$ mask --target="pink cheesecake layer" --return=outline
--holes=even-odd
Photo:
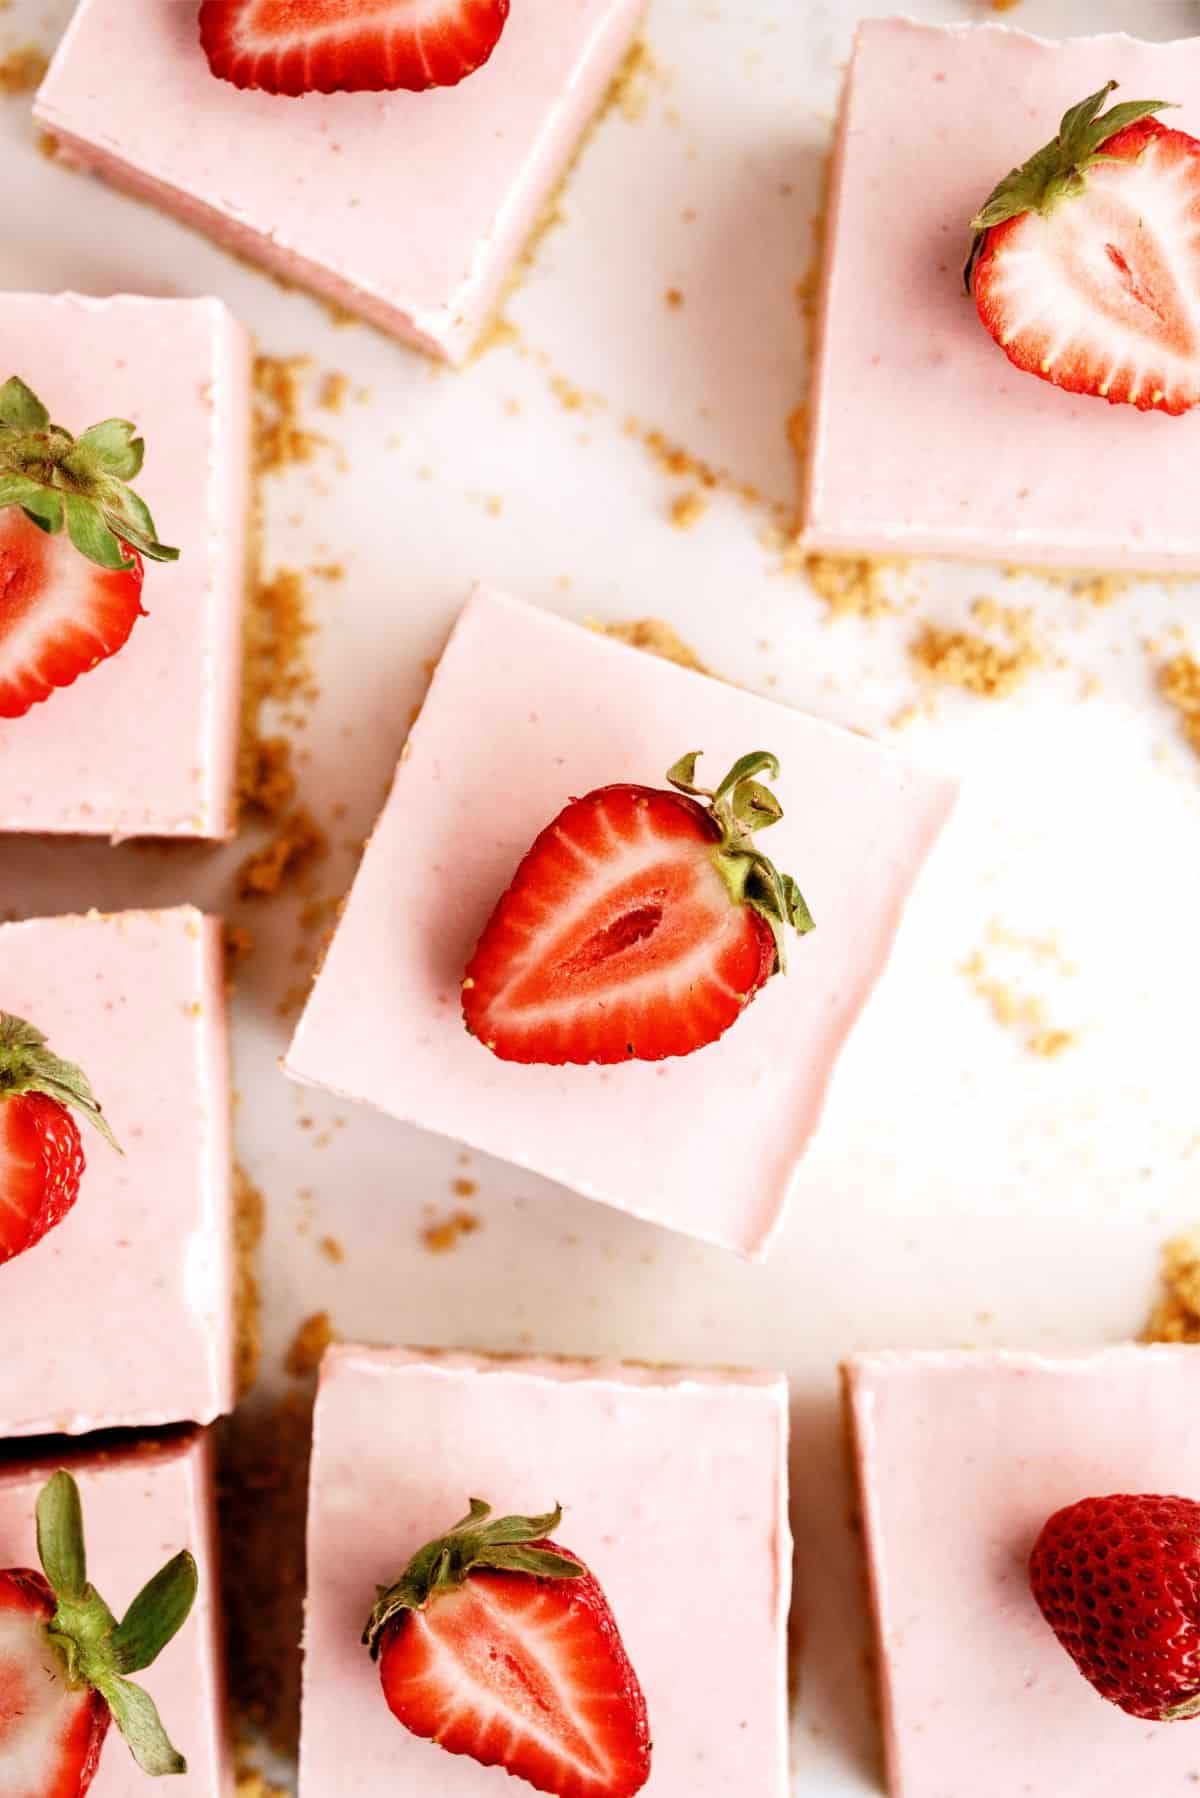
[[[1192,1425],[1200,1402],[1200,1348],[1127,1346],[1077,1356],[990,1352],[876,1354],[855,1359],[848,1370],[879,1643],[892,1798],[1182,1798],[1193,1792],[1200,1767],[1200,1729],[1185,1723],[1154,1725],[1131,1718],[1099,1697],[1076,1669],[1045,1624],[1028,1588],[1025,1563],[1042,1525],[1055,1510],[1083,1498],[1122,1492],[1200,1497],[1200,1438]]]
[[[0,379],[18,371],[65,427],[77,433],[109,416],[132,419],[147,442],[145,469],[134,485],[151,508],[161,539],[182,549],[178,564],[147,565],[141,617],[122,651],[17,720],[0,720],[0,831],[71,833],[113,837],[225,838],[236,830],[235,779],[250,472],[250,343],[246,332],[217,300],[110,299],[12,294],[0,296]]]
[[[792,1549],[787,1517],[787,1388],[781,1377],[543,1361],[493,1361],[458,1355],[425,1359],[405,1351],[341,1348],[324,1361],[316,1415],[308,1533],[308,1582],[300,1798],[499,1798],[526,1788],[407,1734],[385,1708],[376,1672],[359,1640],[377,1585],[395,1578],[416,1550],[465,1515],[472,1494],[493,1504],[498,1513],[539,1511],[561,1500],[566,1515],[555,1539],[582,1557],[604,1587],[647,1700],[655,1748],[646,1798],[784,1798],[787,1791],[786,1644]]]
[[[1178,418],[1066,394],[1011,365],[981,324],[961,279],[971,219],[1000,177],[1052,138],[1066,109],[1113,78],[1121,83],[1120,99],[1164,98],[1180,104],[1165,122],[1200,137],[1200,38],[1145,44],[1121,34],[1050,43],[1001,26],[926,26],[907,19],[873,19],[861,26],[845,92],[833,177],[805,505],[807,546],[829,552],[966,556],[1049,566],[1100,566],[1140,573],[1200,568],[1200,507],[1196,506],[1194,471],[1200,460],[1200,411]]]
[[[919,773],[866,739],[636,651],[482,587],[465,607],[435,676],[326,961],[285,1062],[287,1072],[558,1180],[586,1196],[752,1256],[765,1253],[798,1162],[817,1125],[828,1081],[842,1044],[884,966],[909,890],[952,804],[952,785]],[[770,831],[770,855],[798,878],[819,923],[816,934],[791,946],[788,975],[768,983],[722,1040],[686,1058],[613,1067],[524,1067],[499,1061],[463,1029],[460,996],[462,972],[494,905],[532,841],[572,796],[625,779],[657,787],[682,751],[703,744],[702,779],[718,780],[741,753],[763,747],[779,755],[784,821]]]
[[[38,1568],[34,1516],[37,1494],[56,1469],[67,1466],[79,1485],[83,1507],[89,1578],[119,1617],[146,1581],[183,1548],[189,1549],[199,1565],[199,1594],[187,1624],[152,1667],[135,1677],[156,1702],[168,1734],[188,1763],[187,1774],[170,1779],[171,1798],[232,1798],[233,1776],[226,1735],[221,1659],[212,1462],[208,1439],[196,1433],[158,1442],[122,1443],[70,1455],[39,1443],[34,1460],[0,1459],[0,1567]],[[109,1732],[88,1798],[145,1798],[150,1788],[114,1725]]]
[[[55,1052],[84,1067],[125,1154],[117,1156],[88,1125],[81,1126],[87,1163],[76,1207],[40,1244],[0,1267],[0,1438],[187,1421],[206,1423],[233,1408],[232,1233],[230,1097],[220,923],[187,908],[166,912],[53,918],[0,926],[0,1007],[39,1026]]]
[[[36,102],[36,116],[58,139],[65,157],[162,206],[226,244],[432,353],[460,363],[490,315],[509,271],[631,44],[645,0],[520,0],[489,63],[456,88],[424,93],[309,95],[300,100],[242,91],[212,76],[198,41],[196,7],[153,0],[82,0]]]

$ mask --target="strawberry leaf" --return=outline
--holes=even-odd
[[[153,1699],[141,1687],[110,1674],[96,1681],[96,1688],[107,1702],[117,1725],[140,1769],[153,1778],[187,1773],[187,1761],[173,1746],[163,1726]]]
[[[36,1527],[39,1558],[47,1579],[59,1600],[80,1601],[86,1593],[88,1581],[80,1495],[74,1479],[64,1470],[58,1470],[47,1483],[39,1495],[36,1507]]]
[[[73,493],[68,493],[65,498],[67,529],[72,543],[86,558],[103,568],[116,571],[134,568],[132,560],[126,558],[119,541],[92,503]]]
[[[161,1569],[136,1596],[113,1635],[111,1643],[114,1665],[121,1674],[137,1672],[149,1667],[187,1621],[197,1594],[198,1572],[195,1560],[189,1552],[183,1551]]]
[[[14,375],[0,387],[0,426],[22,433],[45,431],[50,424],[50,414],[24,382]]]
[[[78,438],[77,447],[91,451],[105,472],[123,482],[135,480],[144,465],[145,441],[136,434],[136,427],[126,420],[110,419],[90,428]]]
[[[92,1125],[118,1153],[122,1151],[83,1070],[51,1052],[43,1033],[23,1019],[0,1011],[0,1100],[29,1092],[40,1092],[75,1111]]]

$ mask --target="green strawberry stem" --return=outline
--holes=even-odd
[[[375,1660],[379,1655],[382,1637],[389,1625],[408,1612],[423,1610],[434,1596],[461,1587],[475,1570],[493,1570],[518,1573],[545,1579],[579,1578],[585,1569],[578,1563],[554,1551],[535,1546],[557,1529],[562,1519],[561,1506],[543,1516],[509,1516],[491,1520],[491,1506],[478,1499],[470,1499],[469,1515],[444,1534],[417,1552],[395,1585],[379,1588],[377,1601],[361,1638]]]
[[[60,1469],[43,1488],[36,1506],[38,1552],[56,1600],[56,1611],[47,1628],[48,1637],[61,1662],[66,1683],[73,1691],[89,1685],[104,1698],[140,1769],[154,1777],[187,1773],[186,1761],[171,1744],[150,1695],[123,1676],[148,1668],[187,1621],[196,1597],[198,1578],[195,1560],[185,1550],[164,1566],[134,1599],[120,1622],[88,1581],[80,1495],[72,1475]]]
[[[1174,104],[1159,100],[1121,103],[1102,113],[1101,108],[1119,84],[1114,79],[1063,115],[1056,139],[1035,153],[1024,165],[1011,171],[997,185],[971,223],[974,239],[964,273],[966,288],[971,291],[975,268],[988,230],[1030,210],[1047,216],[1063,201],[1085,191],[1087,170],[1110,159],[1102,154],[1103,145],[1125,128]]]
[[[72,543],[87,559],[110,571],[132,569],[124,544],[155,561],[177,561],[180,551],[160,544],[149,509],[127,483],[139,476],[146,447],[130,422],[112,418],[90,428],[77,439],[52,421],[48,410],[22,380],[13,375],[0,389],[0,507],[19,506],[34,525],[51,535],[59,533],[65,524]]]
[[[0,1101],[30,1093],[40,1093],[77,1112],[98,1130],[113,1149],[123,1153],[83,1070],[55,1055],[48,1047],[45,1035],[34,1026],[11,1014],[0,1011]]]
[[[753,831],[767,828],[783,819],[783,810],[776,796],[753,777],[763,772],[778,780],[781,768],[775,755],[759,751],[742,756],[714,791],[694,784],[699,752],[689,752],[668,770],[666,778],[671,785],[688,796],[710,800],[708,810],[718,828],[721,840],[713,848],[713,860],[735,904],[747,904],[768,922],[775,940],[777,972],[786,972],[785,926],[791,926],[801,937],[815,929],[815,921],[794,877],[781,872],[754,844]]]

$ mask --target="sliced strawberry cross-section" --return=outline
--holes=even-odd
[[[239,87],[296,97],[310,92],[416,90],[457,85],[488,60],[505,26],[510,0],[359,0],[351,7],[342,0],[203,0],[200,10],[200,38],[213,73]]]
[[[651,1751],[646,1704],[603,1591],[581,1561],[548,1539],[563,1514],[490,1520],[490,1507],[473,1499],[467,1519],[416,1555],[395,1587],[383,1589],[364,1636],[379,1664],[384,1694],[391,1711],[411,1732],[487,1766],[498,1766],[556,1798],[633,1798],[649,1778]]]
[[[721,1036],[771,976],[785,965],[785,924],[804,933],[813,923],[794,880],[779,873],[754,845],[753,832],[780,820],[783,810],[755,775],[780,772],[774,757],[760,752],[743,758],[714,792],[695,786],[696,755],[683,758],[667,775],[676,791],[617,784],[572,801],[535,841],[487,924],[463,981],[463,1008],[467,1028],[499,1058],[528,1063],[610,1063],[686,1055]]]
[[[1013,363],[1062,389],[1177,415],[1200,403],[1200,140],[1150,118],[1165,102],[1132,102],[1101,111],[1114,82],[1066,113],[1056,139],[1000,182],[972,224],[976,234],[967,273],[981,320]]]

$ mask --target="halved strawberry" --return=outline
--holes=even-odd
[[[406,90],[415,91],[456,85],[487,61],[504,30],[510,0],[360,0],[348,7],[344,0],[201,0],[199,35],[213,73],[241,88],[291,96],[312,92]]]
[[[179,553],[158,543],[149,509],[127,485],[143,467],[144,444],[128,421],[107,420],[76,439],[51,421],[48,411],[24,383],[14,376],[0,388],[0,718],[16,718],[123,648],[142,609],[143,559],[174,560]]]
[[[685,756],[666,776],[677,792],[627,785],[609,786],[570,802],[533,844],[488,922],[462,981],[466,1028],[500,1059],[529,1063],[609,1063],[683,1056],[719,1038],[771,976],[785,967],[784,925],[805,934],[814,924],[798,887],[755,848],[752,831],[776,823],[783,815],[777,799],[753,777],[764,771],[778,778],[776,758],[759,751],[742,758],[714,792],[694,785],[697,755]]]
[[[71,1111],[76,1111],[94,1125],[114,1148],[119,1148],[84,1071],[51,1053],[42,1032],[19,1018],[0,1011],[0,1266],[32,1247],[65,1218],[77,1200],[86,1163],[80,1133]],[[0,1798],[6,1798],[1,1780]]]
[[[178,1554],[141,1590],[120,1623],[88,1581],[79,1490],[69,1474],[60,1470],[43,1488],[37,1503],[37,1544],[45,1575],[25,1569],[0,1570],[0,1798],[82,1798],[91,1785],[111,1721],[115,1720],[140,1768],[152,1776],[186,1773],[186,1762],[170,1744],[151,1698],[125,1676],[149,1666],[187,1620],[197,1592],[197,1568],[189,1552]]]
[[[1100,113],[1115,81],[1065,114],[1056,139],[1000,182],[972,224],[976,235],[966,274],[981,320],[1014,364],[1063,389],[1178,415],[1200,402],[1200,140],[1151,119],[1167,102],[1131,102]]]
[[[393,1713],[411,1732],[487,1766],[498,1766],[557,1798],[633,1798],[650,1777],[651,1745],[645,1701],[604,1593],[582,1562],[547,1538],[562,1520],[561,1508],[545,1516],[490,1519],[490,1506],[472,1499],[468,1517],[415,1556],[398,1583],[381,1593],[363,1636],[379,1666],[385,1698]]]

